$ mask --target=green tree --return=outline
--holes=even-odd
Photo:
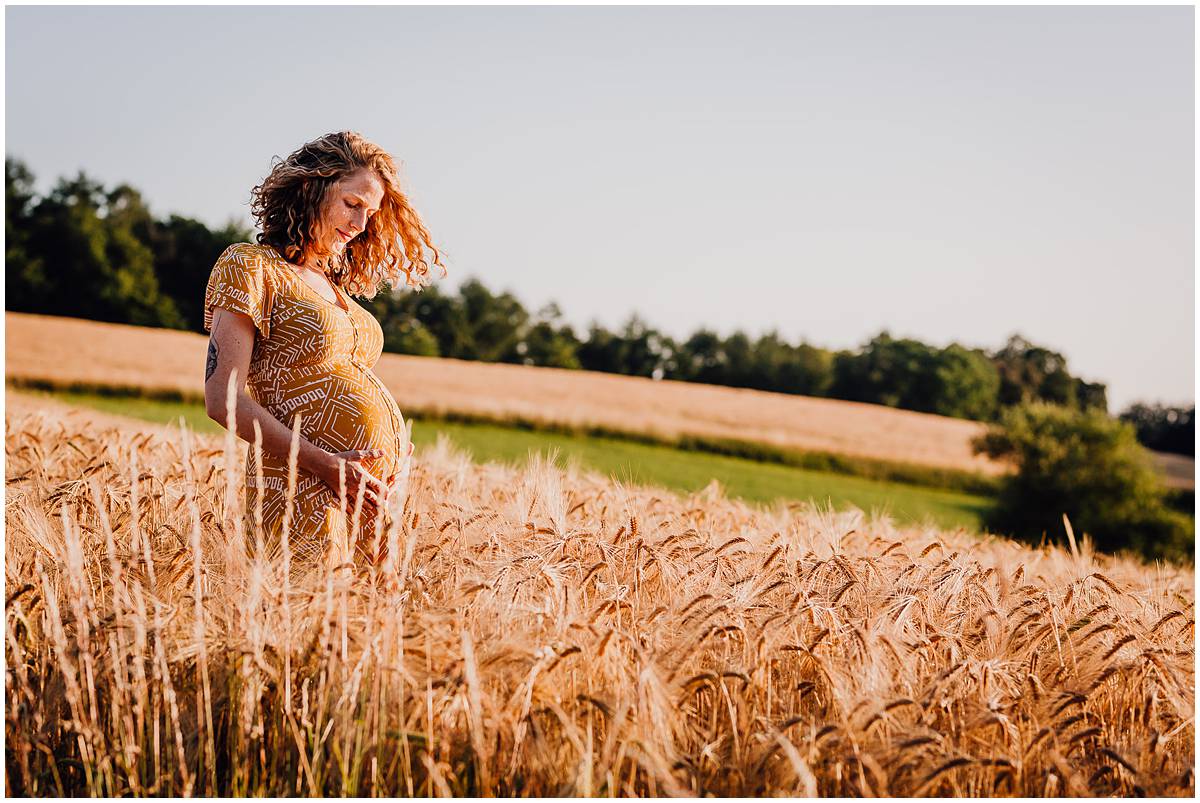
[[[1108,413],[1108,405],[1106,385],[1102,383],[1090,383],[1076,378],[1076,398],[1080,410],[1096,409],[1104,413]]]
[[[691,335],[679,348],[675,369],[671,377],[681,380],[717,384],[722,377],[726,359],[722,346],[722,341],[717,333],[706,328],[702,328]]]
[[[474,359],[489,362],[521,362],[521,356],[516,349],[529,318],[528,313],[517,299],[508,292],[495,296],[475,277],[464,282],[459,288],[460,306],[470,334],[469,347],[461,356],[465,359]]]
[[[143,221],[141,237],[153,253],[155,269],[162,292],[172,299],[182,318],[184,327],[199,332],[203,332],[203,301],[208,279],[214,264],[222,252],[233,243],[250,241],[253,235],[250,230],[231,221],[221,228],[213,231],[200,221],[172,214],[166,221]]]
[[[860,352],[838,352],[833,358],[833,380],[828,394],[835,398],[879,404],[900,408],[949,416],[986,420],[994,415],[1000,378],[996,367],[986,353],[954,343],[940,350],[913,339],[894,339],[885,330],[867,343]]]
[[[385,339],[384,348],[390,352],[419,356],[438,357],[439,353],[438,341],[428,329],[418,320],[391,318],[384,330]]]
[[[1106,389],[1102,383],[1087,383],[1072,376],[1068,371],[1066,358],[1060,353],[1032,344],[1018,334],[1011,335],[1005,346],[993,353],[992,358],[1000,375],[999,402],[1001,406],[1012,406],[1031,401],[1043,401],[1080,409],[1100,409],[1107,413]]]
[[[1185,407],[1172,407],[1159,404],[1151,405],[1139,402],[1133,404],[1120,414],[1119,418],[1132,424],[1135,428],[1139,441],[1149,449],[1191,456],[1195,455],[1195,431],[1194,420],[1195,406]]]
[[[933,374],[935,351],[926,344],[910,339],[894,339],[885,330],[867,343],[860,353],[840,352],[835,359],[831,395],[836,398],[932,412],[931,398],[936,389]]]
[[[679,370],[679,348],[672,339],[649,326],[641,317],[634,313],[625,323],[620,333],[614,333],[594,322],[590,327],[588,338],[578,346],[577,353],[579,363],[584,369],[656,378],[676,377]]]
[[[770,389],[780,392],[820,397],[828,394],[833,380],[833,352],[801,342],[797,347],[782,343],[781,353],[774,363]]]
[[[752,345],[751,382],[748,386],[756,389],[780,392],[797,392],[793,390],[785,390],[785,373],[792,357],[792,348],[775,330],[761,335]]]
[[[928,397],[921,406],[926,407],[929,412],[947,416],[979,420],[991,419],[997,408],[997,394],[1000,381],[998,372],[993,362],[982,351],[969,349],[954,343],[934,354],[931,360],[932,374],[927,392]]]
[[[561,324],[561,311],[556,304],[551,303],[538,310],[518,347],[524,364],[562,368],[577,369],[581,367],[577,352],[581,344],[571,326]]]
[[[674,347],[670,340],[652,327],[635,313],[630,316],[623,329],[620,339],[620,372],[627,375],[661,378],[666,374],[668,360],[674,356]]]
[[[615,373],[621,373],[624,363],[623,338],[611,332],[597,322],[593,322],[589,327],[588,336],[580,346],[577,353],[582,367],[587,370]]]
[[[806,343],[795,346],[789,344],[774,330],[753,341],[741,330],[724,339],[710,329],[702,328],[678,345],[673,344],[674,352],[668,363],[667,377],[687,381],[752,388],[785,393],[821,396],[828,393],[832,380],[834,354]]]
[[[6,157],[5,231],[6,283],[7,307],[16,311],[43,312],[50,308],[55,285],[53,279],[46,272],[44,260],[29,248],[29,238],[35,203],[34,176],[22,162]]]
[[[188,327],[202,332],[202,306],[205,284],[215,259],[228,244],[250,238],[249,231],[232,223],[214,233],[198,222],[174,216],[167,222],[157,222],[137,190],[125,183],[108,190],[82,173],[73,179],[61,179],[47,197],[35,198],[32,175],[21,162],[8,158],[6,162],[6,273],[9,309],[167,327]]]
[[[718,374],[719,384],[737,387],[750,387],[753,379],[754,344],[746,333],[740,329],[735,331],[721,342],[721,352],[724,356]]]
[[[437,341],[439,356],[470,360],[475,352],[472,328],[457,297],[444,294],[435,286],[430,286],[417,293],[406,293],[402,298],[401,311],[414,316]]]
[[[359,301],[380,323],[384,338],[383,350],[388,352],[421,356],[440,356],[439,344],[435,334],[417,317],[416,310],[422,294],[402,287],[394,288],[384,285],[373,298]]]
[[[995,459],[1003,459],[1015,464],[1016,472],[1006,478],[993,513],[986,522],[988,529],[1036,542],[1048,533],[1062,533],[1062,515],[1066,513],[1076,532],[1089,534],[1098,548],[1109,552],[1129,550],[1154,559],[1189,560],[1193,551],[1194,520],[1166,508],[1165,491],[1150,464],[1145,450],[1137,443],[1133,427],[1095,410],[1080,412],[1059,405],[1036,402],[1005,409],[1000,422],[974,441],[975,449]]]
[[[61,179],[49,195],[38,202],[29,219],[27,248],[42,260],[53,287],[48,308],[30,311],[116,322],[179,328],[183,323],[173,302],[160,292],[151,251],[135,234],[138,212],[132,211],[141,201],[128,187],[106,194],[102,186],[81,173],[75,179]]]

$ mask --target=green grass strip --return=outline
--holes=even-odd
[[[597,425],[573,425],[535,420],[520,416],[490,416],[481,414],[407,408],[404,415],[415,421],[482,425],[489,424],[541,433],[602,438],[729,457],[827,473],[833,473],[885,482],[957,491],[975,495],[994,496],[1000,489],[1000,479],[969,471],[926,466],[918,464],[846,455],[823,451],[790,449],[752,441],[692,435],[675,437]],[[58,393],[70,393],[121,398],[140,398],[168,402],[187,402],[203,404],[203,395],[172,389],[161,389],[86,382],[62,382],[11,377],[7,383],[14,387]]]
[[[900,524],[927,523],[942,528],[960,527],[975,532],[991,502],[990,498],[939,489],[929,489],[755,461],[739,457],[681,450],[655,443],[640,443],[585,434],[537,431],[495,424],[429,420],[414,422],[414,442],[421,447],[432,445],[442,435],[477,460],[523,465],[533,453],[557,453],[562,460],[577,460],[582,467],[631,485],[651,484],[687,494],[702,489],[714,479],[721,483],[728,497],[768,506],[778,501],[814,503],[824,509],[843,509],[849,506],[891,514]],[[219,434],[225,430],[208,418],[199,402],[72,392],[37,391],[70,404],[163,424],[177,424],[181,417],[196,432]]]

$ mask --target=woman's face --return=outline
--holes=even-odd
[[[378,210],[384,195],[383,183],[374,171],[362,168],[344,177],[329,188],[323,203],[322,213],[317,233],[318,245],[334,256],[340,256],[349,242],[365,229],[369,220]]]

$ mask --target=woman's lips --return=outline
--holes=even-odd
[[[348,242],[348,241],[353,238],[341,229],[335,229],[338,233],[344,240]]]

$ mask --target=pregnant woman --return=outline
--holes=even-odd
[[[350,548],[370,537],[391,482],[399,475],[412,449],[395,399],[372,370],[383,349],[381,325],[349,295],[373,297],[382,283],[420,287],[428,284],[427,250],[445,275],[438,250],[399,186],[393,159],[380,147],[349,131],[319,137],[276,164],[264,181],[252,191],[251,211],[261,231],[256,242],[231,245],[216,262],[206,289],[204,326],[211,333],[204,385],[208,416],[253,445],[256,423],[261,432],[262,465],[257,467],[252,447],[246,462],[246,523],[253,532],[259,503],[268,547],[279,545],[288,487],[288,458],[296,416],[300,417],[296,484],[288,541],[297,560],[319,560],[335,538],[345,537]],[[341,511],[352,511],[361,491],[364,507],[356,533]],[[235,421],[227,421],[227,388],[232,373],[236,387]],[[338,497],[344,471],[345,498]]]

